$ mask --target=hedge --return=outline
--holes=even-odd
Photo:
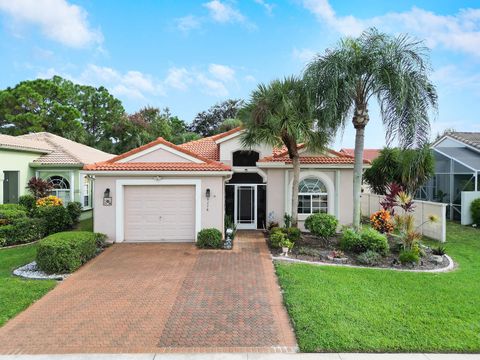
[[[40,241],[37,251],[36,261],[39,268],[47,273],[55,273],[59,274],[66,273],[71,273],[96,255],[97,251],[97,238],[102,237],[105,235],[84,231],[72,231],[68,232],[62,232],[53,234]]]
[[[0,246],[8,246],[27,243],[41,239],[46,234],[45,229],[46,220],[35,218],[28,218],[18,218],[13,220],[7,225],[0,226]]]
[[[200,231],[197,236],[197,240],[196,245],[200,248],[208,248],[219,249],[223,247],[222,233],[218,229],[212,228],[208,228]]]

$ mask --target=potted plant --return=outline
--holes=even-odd
[[[327,256],[328,260],[335,261],[333,262],[343,263],[347,262],[348,258],[345,255],[343,251],[339,250],[334,250],[330,253],[331,254]]]
[[[282,248],[282,255],[287,256],[290,249],[293,248],[294,243],[291,241],[286,237],[285,237],[281,240],[280,244]]]

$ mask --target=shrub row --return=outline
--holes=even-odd
[[[53,234],[40,241],[37,251],[36,262],[40,269],[47,273],[56,273],[60,274],[73,272],[86,262],[95,256],[97,252],[97,248],[104,242],[105,235],[96,233],[81,231],[71,231]]]
[[[344,230],[342,236],[340,240],[340,247],[345,251],[351,251],[357,253],[363,253],[370,250],[381,254],[386,255],[389,251],[389,246],[388,241],[386,236],[371,228],[365,228],[358,232],[352,229],[348,228]]]

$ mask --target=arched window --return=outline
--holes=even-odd
[[[232,162],[233,166],[256,166],[256,162],[258,162],[259,158],[259,153],[255,151],[250,151],[240,150],[234,152]]]
[[[56,196],[60,198],[63,202],[65,204],[69,202],[70,198],[70,184],[68,180],[61,176],[55,175],[50,177],[47,179],[48,183],[52,186],[51,194]]]
[[[310,214],[322,212],[328,212],[328,196],[327,189],[325,185],[320,179],[314,177],[310,177],[300,181],[299,186],[299,195],[298,214]]]

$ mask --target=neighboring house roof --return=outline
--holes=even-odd
[[[447,132],[445,135],[462,142],[466,144],[476,148],[480,150],[480,132]]]
[[[363,158],[370,161],[370,162],[376,159],[380,154],[381,149],[377,149],[369,148],[363,150]],[[354,149],[350,148],[342,148],[339,152],[353,157],[354,155]]]
[[[46,132],[40,132],[17,136],[16,138],[25,141],[34,141],[40,143],[42,143],[49,148],[48,152],[33,161],[35,163],[43,165],[77,165],[82,166],[89,163],[104,161],[114,156],[114,155],[93,148],[86,145],[75,142],[57,135]]]
[[[0,134],[0,148],[12,149],[15,150],[28,151],[42,153],[47,153],[52,151],[52,147],[48,144],[42,141],[35,140],[12,136],[8,135]]]
[[[240,126],[231,130],[222,133],[207,137],[197,140],[192,141],[179,145],[181,147],[188,150],[212,160],[219,160],[219,145],[217,141],[228,136],[241,131]]]
[[[83,168],[86,170],[109,171],[229,171],[230,167],[215,160],[210,159],[204,156],[174,144],[160,137],[149,143],[112,158],[106,161],[88,165]],[[177,151],[201,161],[200,163],[190,162],[120,162],[134,155],[145,151],[157,145],[163,145]]]

